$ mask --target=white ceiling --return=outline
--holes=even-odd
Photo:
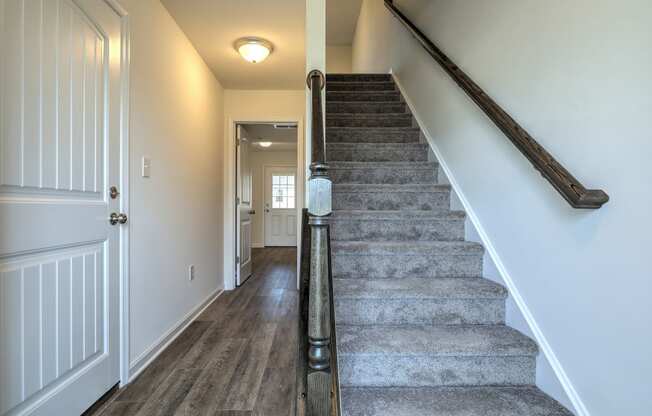
[[[224,88],[233,89],[303,89],[305,78],[304,28],[305,14],[305,0],[161,0],[164,5],[217,77]],[[258,36],[273,42],[274,51],[267,60],[258,64],[251,64],[240,57],[233,47],[234,40],[244,36]]]
[[[297,148],[297,129],[278,129],[270,124],[248,124],[243,126],[244,128],[244,136],[252,145],[252,151],[295,151]],[[272,142],[272,147],[264,148],[255,144],[260,141],[268,141]]]
[[[358,17],[360,12],[362,0],[327,0],[326,6],[327,10],[327,19],[326,23],[327,41],[327,45],[351,45],[353,40]]]

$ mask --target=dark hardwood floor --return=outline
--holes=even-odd
[[[225,292],[212,304],[135,380],[125,388],[119,391],[94,416],[143,416],[164,415],[187,416],[282,416],[294,414],[295,358],[297,329],[296,248],[266,248],[253,250],[253,275],[244,285],[234,291]]]

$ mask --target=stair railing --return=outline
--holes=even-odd
[[[385,6],[408,30],[426,51],[448,74],[486,114],[517,148],[566,200],[573,208],[592,209],[597,209],[609,200],[609,196],[601,189],[587,189],[546,150],[522,127],[453,62],[395,6],[391,0],[384,0]]]
[[[339,385],[338,381],[336,340],[334,326],[334,309],[330,252],[329,217],[331,213],[331,181],[328,174],[328,167],[325,161],[325,142],[322,91],[325,86],[325,77],[321,71],[313,70],[308,74],[307,83],[311,91],[311,154],[311,175],[308,182],[309,201],[308,209],[304,211],[302,231],[302,258],[299,303],[299,319],[297,377],[297,397],[296,416],[339,416],[340,412]]]

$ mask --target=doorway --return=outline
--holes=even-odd
[[[297,171],[298,149],[298,125],[293,122],[270,122],[265,123],[235,123],[236,166],[235,218],[236,286],[242,285],[252,274],[252,248],[271,246],[297,247],[298,212],[301,206]]]

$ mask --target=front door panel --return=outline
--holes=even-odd
[[[119,201],[108,198],[109,185],[119,185],[121,44],[120,18],[101,0],[45,0],[39,1],[0,0],[2,57],[0,64],[1,97],[0,118],[0,288],[0,414],[73,415],[80,414],[119,380],[119,226],[110,226],[108,220],[110,212],[120,211]]]
[[[296,231],[297,227],[296,192],[296,169],[293,167],[265,167],[265,246],[296,246],[297,242],[297,235]]]

